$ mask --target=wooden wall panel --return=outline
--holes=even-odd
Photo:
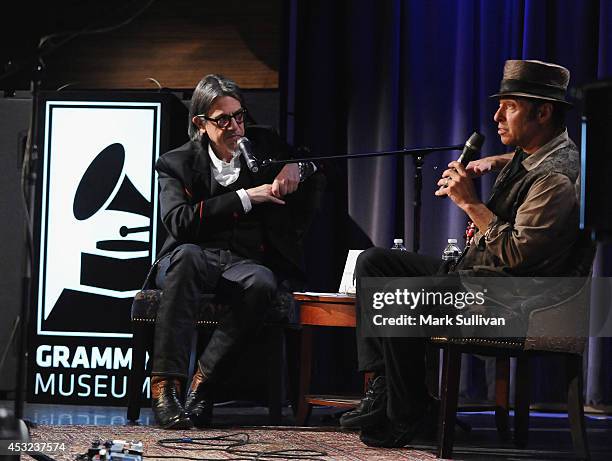
[[[235,80],[242,88],[278,88],[278,74],[281,33],[282,0],[218,1],[157,0],[133,22],[114,31],[100,34],[80,36],[46,58],[47,70],[44,87],[54,89],[73,81],[72,88],[152,89],[156,86],[146,78],[153,77],[167,88],[192,89],[201,77],[209,73],[220,73]]]

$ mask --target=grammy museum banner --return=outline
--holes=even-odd
[[[55,99],[52,93],[39,99],[39,153],[36,234],[37,256],[34,268],[35,294],[30,322],[32,332],[29,350],[28,401],[39,402],[122,405],[127,395],[127,378],[132,362],[130,316],[132,297],[140,288],[157,252],[158,212],[155,161],[167,146],[162,146],[162,101],[140,96],[135,101],[126,96],[115,99],[83,94],[79,97]],[[143,391],[148,397],[148,380]]]

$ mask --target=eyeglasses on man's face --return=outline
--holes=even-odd
[[[209,117],[202,113],[196,116],[211,122],[215,123],[219,128],[224,129],[230,126],[232,117],[238,125],[244,122],[244,118],[247,111],[245,108],[241,108],[236,111],[230,114],[223,114],[213,118]]]

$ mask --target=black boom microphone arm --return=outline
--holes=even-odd
[[[268,159],[261,162],[262,167],[277,164],[285,164],[303,162],[311,162],[321,160],[351,159],[395,155],[411,155],[415,166],[414,179],[413,220],[413,244],[412,249],[415,253],[418,252],[420,245],[420,227],[422,200],[422,172],[425,155],[434,152],[457,150],[463,151],[458,160],[465,166],[479,153],[484,141],[484,136],[476,131],[475,131],[464,144],[451,146],[429,147],[416,148],[410,149],[404,148],[400,150],[351,154],[332,155],[293,159],[288,159],[280,160]]]
[[[417,157],[422,157],[427,154],[434,152],[457,150],[461,150],[465,147],[462,143],[461,145],[434,147],[428,147],[408,149],[404,148],[399,150],[361,153],[352,154],[330,155],[318,156],[314,157],[296,158],[278,160],[274,159],[266,159],[261,162],[261,166],[265,167],[277,164],[284,164],[325,160],[351,159],[396,155],[411,155]]]

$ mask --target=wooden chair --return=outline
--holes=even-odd
[[[129,377],[127,415],[128,420],[134,422],[138,420],[143,399],[142,390],[145,379],[151,373],[151,360],[149,360],[145,370],[145,359],[147,351],[152,357],[154,326],[163,291],[154,289],[138,291],[134,299],[131,318],[133,335],[132,344],[132,369]],[[294,315],[295,306],[291,294],[285,291],[279,291],[273,306],[269,310],[264,326],[265,350],[268,372],[268,403],[270,423],[277,426],[281,420],[283,389],[283,376],[284,370],[283,355],[284,337],[283,330],[285,326]],[[197,334],[196,357],[202,353],[220,317],[230,307],[215,302],[213,295],[203,295],[196,322]]]
[[[588,314],[590,298],[590,275],[596,247],[582,238],[574,250],[574,277],[583,277],[583,285],[571,295],[559,302],[532,310],[529,314],[526,337],[513,339],[477,338],[455,338],[441,337],[431,338],[431,342],[443,347],[443,365],[441,387],[441,408],[439,430],[438,457],[452,458],[454,435],[454,422],[457,409],[461,360],[461,353],[472,353],[496,357],[496,423],[499,432],[503,434],[508,432],[510,357],[517,357],[514,429],[514,440],[517,447],[522,448],[527,445],[529,425],[529,360],[535,356],[560,356],[564,358],[566,366],[567,407],[574,449],[580,459],[589,459],[589,455],[584,418],[582,355],[588,336]],[[550,330],[554,324],[555,330]]]

